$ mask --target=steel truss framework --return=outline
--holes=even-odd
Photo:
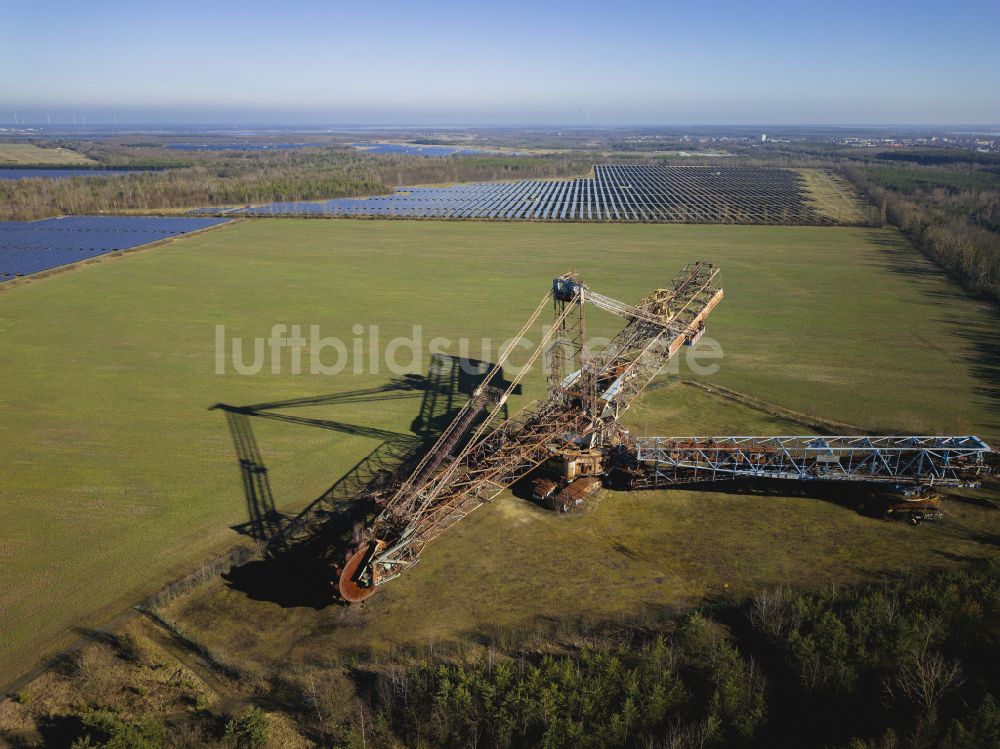
[[[347,601],[361,600],[417,562],[426,544],[550,458],[572,454],[582,448],[600,450],[605,457],[604,468],[626,473],[632,487],[650,488],[724,479],[761,478],[957,486],[975,483],[990,447],[977,437],[895,436],[744,436],[653,438],[633,439],[621,426],[620,417],[683,345],[695,343],[704,330],[705,318],[723,298],[718,268],[701,260],[682,269],[669,286],[654,291],[633,306],[592,291],[572,273],[560,276],[463,408],[414,469],[380,502],[383,508],[340,573],[340,593]],[[532,365],[544,354],[547,367],[548,394],[544,401],[533,403],[512,417],[502,416],[508,399]],[[599,353],[587,355],[584,306],[588,304],[625,319],[625,326]],[[551,303],[556,318],[510,383],[497,378],[510,354]]]
[[[719,436],[715,437],[664,438],[657,437],[633,439],[628,452],[637,471],[632,486],[653,488],[685,483],[752,478],[869,482],[961,486],[973,484],[983,470],[983,459],[991,447],[975,436],[940,437],[936,436]]]
[[[718,268],[708,263],[698,262],[685,267],[668,288],[655,291],[633,307],[592,292],[581,284],[579,292],[581,300],[624,318],[628,325],[599,353],[564,381],[563,389],[565,393],[579,398],[584,409],[594,418],[603,418],[613,431],[620,430],[617,421],[633,401],[681,348],[700,332],[708,315],[723,298],[723,291],[718,285]]]
[[[492,378],[489,374],[478,391],[405,482],[385,503],[384,510],[368,530],[364,564],[351,574],[368,589],[392,579],[417,562],[421,551],[428,542],[540,465],[570,446],[614,443],[621,435],[618,416],[700,326],[723,294],[717,286],[718,272],[710,263],[699,262],[686,267],[667,288],[654,291],[634,307],[593,293],[571,273],[556,279],[552,288],[556,319],[505,392],[490,390]],[[496,415],[514,387],[544,352],[550,366],[561,372],[572,362],[580,367],[560,383],[551,377],[548,398],[497,424]],[[589,301],[624,318],[628,322],[620,334],[592,359],[583,355],[584,325],[582,306]],[[521,340],[551,301],[547,294],[514,340]],[[496,367],[503,367],[506,357],[502,356]]]

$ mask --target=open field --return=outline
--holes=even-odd
[[[394,378],[384,371],[318,376],[291,373],[215,374],[215,325],[225,324],[227,337],[268,337],[273,323],[319,325],[323,335],[350,341],[354,324],[378,324],[383,343],[422,324],[424,346],[436,335],[471,339],[469,355],[489,359],[478,341],[488,335],[498,344],[516,331],[555,275],[573,267],[600,292],[632,302],[695,256],[721,264],[727,298],[710,319],[709,331],[724,347],[721,369],[710,381],[796,410],[878,430],[972,432],[994,442],[1000,434],[995,311],[968,300],[889,230],[786,227],[567,225],[272,220],[244,223],[0,292],[1,451],[12,468],[0,489],[6,520],[0,533],[0,673],[11,674],[72,636],[70,627],[96,625],[198,560],[240,538],[230,527],[247,521],[246,495],[224,415],[213,404],[245,405],[319,396],[320,403],[294,409],[294,419],[250,419],[279,510],[300,508],[378,446],[382,432],[409,436],[420,396],[324,405],[320,396],[382,386]],[[286,609],[217,587],[176,604],[196,627],[207,610],[231,610],[248,621],[324,630],[340,649],[451,638],[479,629],[491,617],[514,628],[540,616],[615,615],[640,603],[678,607],[728,584],[745,589],[759,582],[840,580],[996,552],[996,523],[990,501],[952,502],[944,526],[918,529],[874,521],[828,501],[685,493],[605,495],[579,518],[551,516],[507,495],[431,546],[423,563],[359,611]],[[788,425],[686,387],[656,389],[629,417],[637,430],[660,433],[791,429]],[[220,625],[216,636],[225,651],[233,647],[234,628]],[[594,314],[595,334],[615,327]]]
[[[97,163],[80,153],[62,148],[42,148],[32,144],[10,143],[0,143],[0,165],[10,164],[23,165],[54,165],[93,164]]]

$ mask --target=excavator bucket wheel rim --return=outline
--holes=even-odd
[[[367,555],[367,547],[363,546],[348,559],[341,572],[338,584],[339,593],[343,600],[349,603],[358,603],[364,601],[375,593],[377,586],[366,587],[360,586],[352,579]]]

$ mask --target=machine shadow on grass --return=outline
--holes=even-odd
[[[382,509],[373,497],[390,490],[409,473],[466,402],[493,367],[489,362],[437,354],[433,355],[427,375],[406,375],[379,387],[244,406],[217,404],[212,407],[225,415],[239,466],[248,519],[233,528],[267,546],[265,558],[235,567],[223,576],[230,588],[241,591],[253,599],[274,602],[283,607],[309,607],[321,609],[335,602],[333,566],[342,562],[346,549],[357,542],[357,533]],[[277,508],[265,463],[253,432],[254,419],[269,419],[292,425],[326,429],[379,440],[379,445],[297,515],[282,514]],[[420,406],[407,434],[333,420],[303,417],[285,412],[294,408],[380,402],[419,397]]]
[[[708,492],[739,496],[773,497],[777,499],[801,498],[818,500],[850,510],[870,518],[883,518],[885,514],[885,502],[880,493],[880,488],[863,482],[799,481],[790,481],[786,479],[756,478],[741,478],[733,480],[710,481],[678,485],[677,489],[695,492]]]
[[[644,488],[637,491],[698,492],[743,496],[772,497],[776,499],[811,499],[828,503],[857,513],[865,517],[884,519],[886,507],[886,487],[863,482],[795,481],[781,479],[740,477],[742,478],[684,483],[656,488]],[[511,487],[514,497],[534,503],[532,482],[533,474],[529,474]],[[637,490],[618,485],[613,480],[603,488],[612,496]],[[960,496],[957,501],[970,501]],[[992,508],[992,503],[986,503]]]

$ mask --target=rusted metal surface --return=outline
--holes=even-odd
[[[599,491],[603,487],[602,480],[594,475],[574,480],[553,497],[550,502],[551,508],[561,512],[565,512],[581,504],[588,498]]]
[[[718,268],[700,261],[687,267],[665,288],[654,291],[634,306],[592,292],[573,273],[560,276],[514,339],[522,339],[552,299],[555,320],[510,385],[514,387],[543,352],[550,368],[548,398],[502,421],[495,418],[512,391],[490,391],[492,372],[421,462],[384,503],[384,510],[366,531],[365,539],[378,546],[362,575],[351,578],[373,588],[395,577],[414,564],[427,543],[552,457],[576,452],[569,481],[581,474],[603,472],[602,449],[621,440],[620,414],[684,343],[702,328],[705,317],[723,296],[717,285]],[[627,320],[624,330],[598,354],[589,358],[584,354],[585,324],[584,306],[588,301]],[[566,497],[575,503],[572,491]]]
[[[532,483],[531,492],[532,498],[537,502],[542,503],[546,502],[557,493],[559,486],[558,482],[545,478],[536,478]]]
[[[353,554],[348,560],[341,571],[338,583],[338,591],[341,599],[349,603],[357,603],[366,599],[375,593],[376,589],[375,585],[364,585],[355,579],[364,566],[369,561],[371,554],[370,548],[366,545]]]
[[[389,483],[379,495],[380,515],[359,534],[358,543],[339,576],[338,588],[344,601],[359,602],[418,562],[422,549],[436,537],[543,464],[550,473],[533,481],[532,497],[551,508],[566,511],[601,489],[605,477],[627,488],[659,488],[699,482],[753,478],[828,481],[879,482],[885,486],[957,485],[972,484],[988,470],[983,463],[991,448],[976,437],[846,436],[631,438],[619,418],[683,345],[693,345],[704,335],[706,318],[723,298],[717,266],[701,261],[688,265],[669,284],[632,305],[592,292],[573,272],[558,277],[502,357],[471,394],[468,402],[412,470]],[[505,404],[529,369],[544,354],[547,366],[548,396],[507,417]],[[585,350],[587,303],[623,318],[625,326],[602,350],[590,356]],[[551,302],[554,319],[512,381],[503,383],[497,372]],[[908,497],[887,507],[917,523],[940,512],[933,500]]]
[[[985,463],[991,447],[976,436],[925,436],[903,435],[881,436],[729,436],[686,438],[636,438],[620,456],[618,462],[632,470],[634,488],[653,488],[686,483],[753,478],[865,482],[885,484],[964,486],[976,484],[988,470]]]

